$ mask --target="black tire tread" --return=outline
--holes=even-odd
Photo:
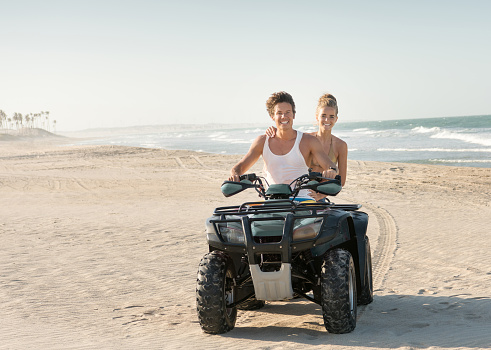
[[[198,317],[201,328],[205,333],[216,334],[226,333],[234,328],[237,314],[237,309],[233,308],[231,315],[228,315],[225,306],[224,285],[226,281],[227,270],[232,269],[233,274],[233,263],[230,257],[225,253],[221,251],[214,251],[207,254],[202,258],[198,269],[196,293],[196,301]]]
[[[348,333],[354,330],[356,326],[356,294],[354,299],[354,317],[351,313],[349,297],[349,281],[350,267],[354,272],[354,265],[352,257],[348,251],[341,249],[335,249],[329,251],[325,254],[321,272],[321,293],[323,317],[325,326],[328,332],[336,334]],[[356,285],[353,290],[356,293]]]

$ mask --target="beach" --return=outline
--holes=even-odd
[[[374,298],[373,304],[359,307],[357,326],[352,333],[340,335],[330,334],[324,328],[320,306],[302,299],[285,302],[268,302],[264,308],[256,311],[239,311],[235,329],[221,336],[202,333],[197,319],[195,301],[196,274],[200,259],[208,250],[203,223],[216,207],[236,204],[258,198],[253,190],[225,199],[219,188],[240,156],[187,151],[118,146],[90,145],[61,146],[62,141],[6,141],[0,142],[0,195],[2,199],[0,229],[0,349],[201,349],[488,349],[491,343],[491,177],[491,168],[463,167],[349,160],[346,186],[338,196],[331,198],[336,203],[359,203],[370,216],[368,232],[372,247]],[[258,162],[251,171],[260,172],[262,164]]]

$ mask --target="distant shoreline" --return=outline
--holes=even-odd
[[[23,128],[18,130],[4,129],[0,129],[0,141],[12,141],[28,139],[47,138],[66,138],[65,136],[59,135],[40,128]]]
[[[349,123],[336,125],[335,135],[348,142],[349,152],[348,159],[360,161],[373,161],[471,167],[491,167],[491,129],[489,125],[490,117],[430,118],[407,122],[397,121],[375,123],[371,122],[360,124]],[[188,125],[181,124],[132,127],[109,129],[94,129],[83,132],[60,132],[56,134],[40,129],[23,129],[19,131],[10,130],[0,134],[0,141],[36,143],[40,141],[46,143],[52,142],[58,146],[97,145],[127,146],[140,148],[174,150],[190,150],[202,153],[237,155],[245,154],[253,140],[265,131],[267,127],[248,123],[218,125],[214,124]],[[310,132],[317,130],[313,124],[303,125],[297,123],[297,131]]]
[[[125,133],[142,133],[151,132],[174,131],[197,130],[224,129],[231,129],[251,127],[267,127],[272,125],[266,117],[263,122],[245,123],[193,123],[153,124],[122,126],[108,127],[110,126],[79,129],[75,130],[60,130],[59,134],[70,134],[79,133],[84,134],[108,132],[112,134]],[[478,114],[480,115],[434,117],[397,119],[369,120],[360,119],[347,121],[340,117],[337,126],[350,126],[362,123],[399,123],[438,120],[456,120],[460,118],[472,118],[491,117],[491,114]],[[294,127],[309,126],[315,125],[315,118],[296,117]]]

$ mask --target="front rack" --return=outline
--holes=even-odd
[[[282,212],[289,212],[294,213],[298,211],[311,211],[315,215],[316,211],[321,210],[325,210],[331,207],[335,206],[335,204],[331,202],[321,202],[305,203],[303,202],[297,203],[292,200],[288,200],[273,200],[253,202],[248,202],[244,203],[239,206],[235,206],[219,207],[214,210],[214,215],[237,215],[262,214]]]
[[[335,204],[330,208],[334,209],[338,209],[348,211],[355,211],[361,208],[363,206],[360,204]]]
[[[219,207],[214,210],[214,215],[237,215],[262,214],[285,212],[289,212],[294,213],[298,211],[311,211],[314,216],[317,211],[322,211],[328,209],[336,209],[348,211],[356,211],[363,206],[359,204],[337,204],[330,202],[308,202],[310,203],[300,202],[300,203],[284,199],[286,200],[274,200],[251,202],[247,202],[240,205],[233,206]]]

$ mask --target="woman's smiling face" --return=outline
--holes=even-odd
[[[336,109],[333,107],[326,106],[318,110],[318,112],[316,116],[317,121],[320,129],[330,130],[334,126],[337,121],[338,118],[336,113]]]

